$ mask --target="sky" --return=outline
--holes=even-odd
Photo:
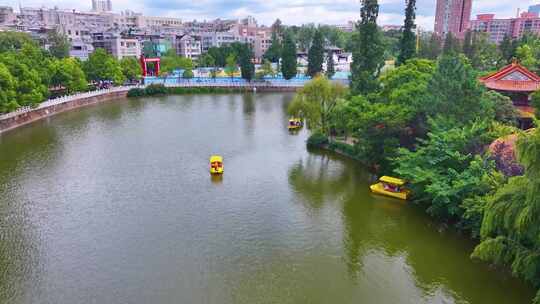
[[[280,18],[284,24],[322,23],[329,24],[340,24],[359,19],[360,0],[197,0],[193,1],[179,0],[113,0],[113,11],[118,12],[128,9],[150,16],[164,16],[175,17],[185,20],[209,20],[217,18],[242,18],[248,15],[252,15],[262,24],[271,25],[276,18]],[[518,8],[525,10],[532,4],[540,4],[540,0],[473,0],[473,10],[472,19],[479,13],[494,13],[500,17],[508,17],[515,16]],[[41,7],[40,6],[52,7],[56,6],[63,9],[91,10],[91,0],[74,1],[70,0],[2,0],[3,4],[18,7],[20,1],[25,6]],[[401,24],[403,20],[403,13],[405,0],[379,0],[380,8],[379,24]],[[430,30],[433,28],[436,0],[417,0],[417,23],[424,29]]]

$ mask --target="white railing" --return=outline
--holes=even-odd
[[[126,91],[132,88],[140,87],[138,86],[123,86],[119,87],[115,87],[107,89],[103,89],[71,95],[63,96],[48,100],[39,104],[39,106],[34,108],[28,106],[22,107],[13,112],[7,113],[0,116],[0,120],[4,120],[7,119],[36,110],[42,109],[81,99],[89,98],[98,96],[110,93]]]

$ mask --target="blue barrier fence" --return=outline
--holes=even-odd
[[[220,78],[200,77],[196,77],[189,79],[176,76],[169,76],[167,77],[144,77],[144,85],[155,84],[162,84],[174,86],[174,85],[191,86],[203,86],[207,85],[214,86],[233,86],[235,87],[244,85],[247,86],[253,86],[260,85],[281,87],[284,86],[296,86],[300,87],[302,86],[311,79],[310,77],[300,76],[287,80],[280,78],[265,77],[263,80],[253,80],[250,82],[239,77],[228,78],[218,77]],[[350,84],[348,79],[334,79],[332,80],[346,85]]]

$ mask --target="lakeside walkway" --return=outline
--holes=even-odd
[[[122,92],[126,92],[133,88],[139,87],[141,86],[122,86],[118,87],[114,87],[109,89],[104,89],[64,96],[59,97],[47,100],[41,103],[36,107],[25,106],[20,108],[15,111],[7,113],[0,115],[0,120],[4,120],[30,112],[44,109],[58,105],[75,101],[77,100],[95,97],[112,93]]]

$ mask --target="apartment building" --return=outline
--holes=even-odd
[[[16,14],[14,13],[13,8],[6,6],[0,6],[0,25],[6,25],[11,24],[15,21],[16,17]]]
[[[176,46],[177,54],[181,56],[195,60],[201,56],[202,52],[201,45],[201,41],[200,37],[185,34],[177,37],[176,40]]]
[[[528,32],[540,34],[540,18],[538,13],[522,12],[518,18],[500,18],[502,19],[495,18],[495,14],[478,14],[476,20],[472,20],[470,29],[474,31],[478,31],[487,33],[491,41],[495,43],[500,43],[506,35],[513,38],[520,38],[524,33]]]
[[[92,45],[94,49],[101,48],[105,49],[111,55],[119,60],[126,57],[132,57],[139,58],[142,53],[142,48],[141,43],[138,39],[130,37],[123,37],[117,33],[108,33],[93,33],[92,38],[93,42]]]
[[[472,0],[437,0],[436,9],[435,26],[434,30],[439,36],[444,37],[449,33],[451,33],[459,39],[463,39],[467,30],[469,29],[469,25],[472,7]]]

